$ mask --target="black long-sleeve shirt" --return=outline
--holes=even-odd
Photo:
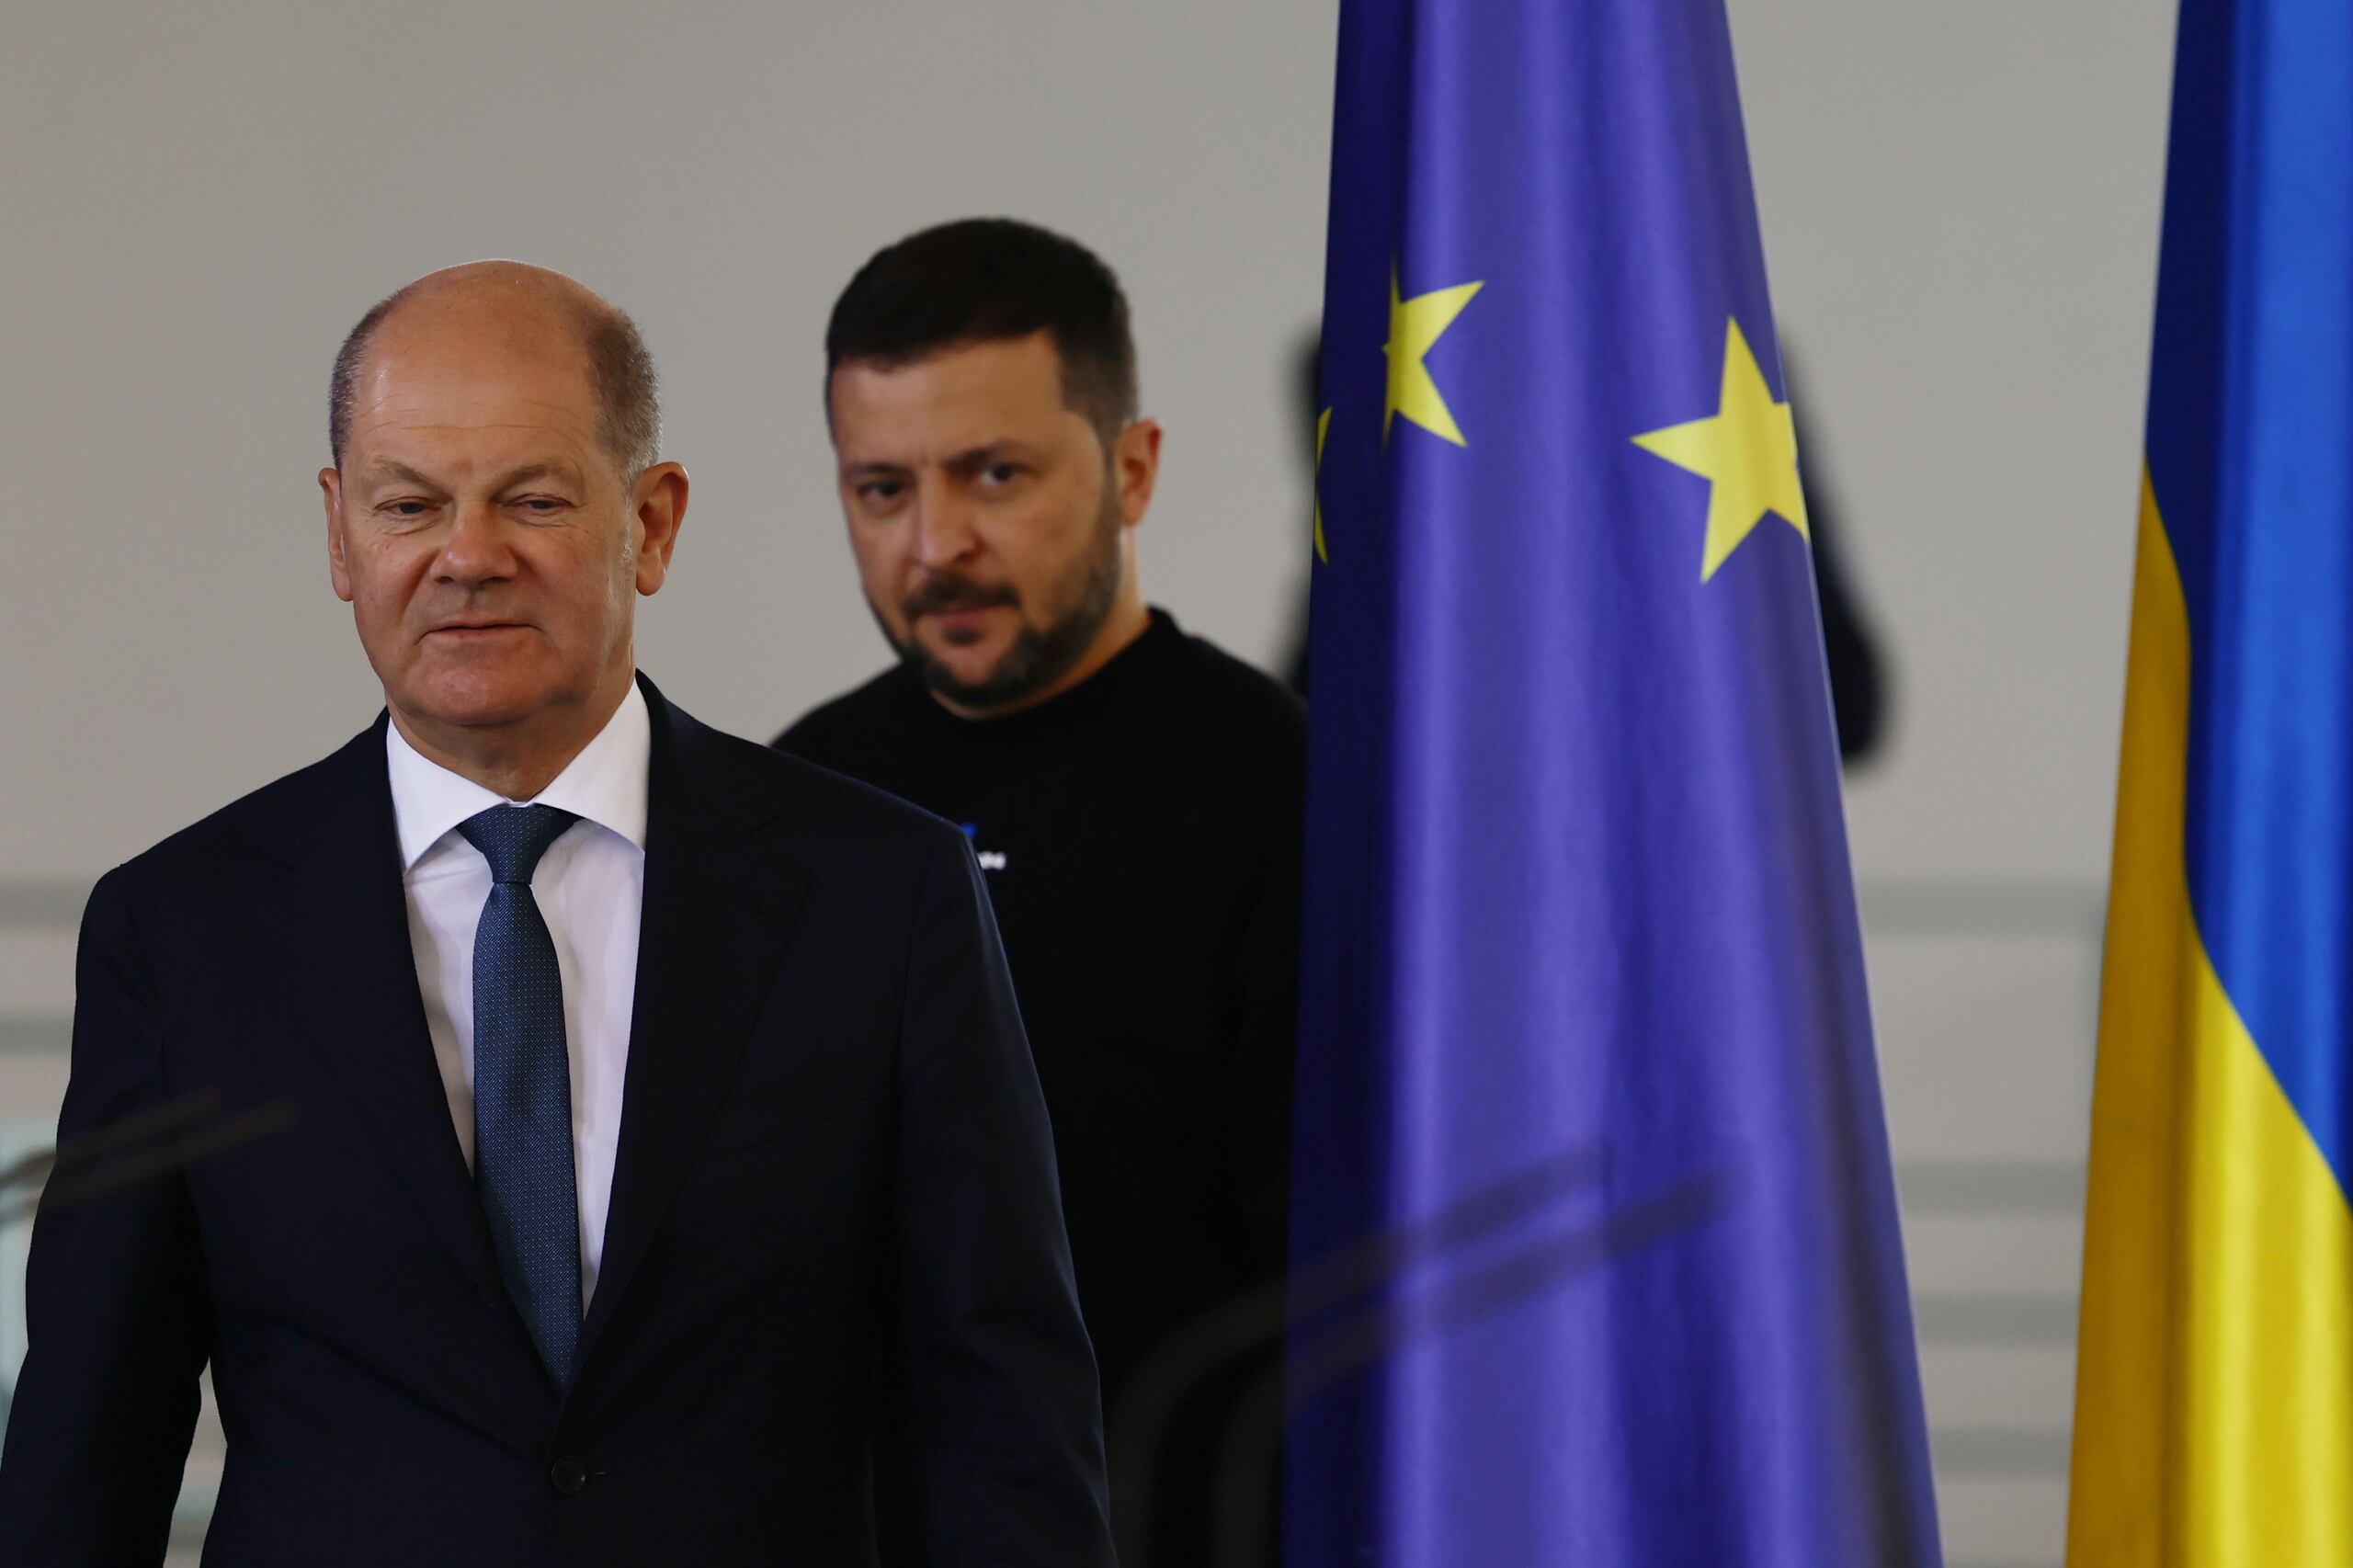
[[[984,871],[1052,1121],[1073,1258],[1113,1422],[1131,1375],[1170,1332],[1282,1268],[1295,1013],[1305,752],[1304,710],[1290,692],[1154,610],[1148,631],[1086,682],[1033,709],[979,722],[949,714],[904,665],[813,711],[777,741],[785,750],[875,785],[964,826]],[[1195,1562],[1211,1504],[1204,1492],[1243,1373],[1234,1370],[1190,1407],[1155,1471],[1154,1563]]]

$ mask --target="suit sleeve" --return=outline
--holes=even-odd
[[[74,1145],[167,1105],[157,1005],[134,928],[122,870],[98,883],[85,915],[79,949],[71,1075],[58,1132],[64,1158],[51,1176],[33,1232],[26,1289],[29,1349],[16,1391],[0,1464],[0,1561],[17,1568],[93,1568],[161,1563],[197,1413],[210,1320],[193,1212],[180,1173],[172,1169],[94,1194],[75,1187],[131,1154],[114,1149],[85,1163],[73,1159]]]
[[[902,1415],[930,1568],[1109,1568],[1115,1560],[1109,1534],[1097,1368],[1079,1312],[1059,1197],[1050,1127],[985,892],[969,849],[953,833],[941,835],[928,859],[909,959],[897,1080],[896,1224]]]

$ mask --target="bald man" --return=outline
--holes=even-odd
[[[661,460],[653,365],[629,318],[567,278],[507,262],[432,274],[368,312],[335,360],[324,496],[329,572],[383,689],[386,711],[348,744],[135,857],[97,883],[82,926],[71,1083],[30,1255],[30,1344],[0,1460],[0,1562],[21,1567],[160,1562],[208,1363],[229,1446],[205,1559],[230,1564],[869,1564],[874,1555],[868,1458],[880,1387],[915,1436],[917,1527],[934,1564],[1109,1564],[1096,1370],[1075,1302],[1046,1119],[979,873],[959,831],[863,788],[697,723],[635,670],[633,604],[665,580],[688,506],[687,472]]]

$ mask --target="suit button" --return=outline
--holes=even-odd
[[[569,1456],[556,1460],[549,1468],[548,1478],[551,1485],[557,1494],[567,1496],[575,1494],[583,1490],[588,1478],[588,1472],[580,1460]]]

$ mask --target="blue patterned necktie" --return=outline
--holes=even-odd
[[[568,1389],[581,1321],[581,1265],[572,1131],[569,1062],[561,977],[552,938],[530,890],[532,874],[545,850],[578,818],[557,808],[495,806],[462,822],[458,830],[490,863],[494,882],[477,929],[473,953],[474,1104],[477,1189],[506,1286],[556,1386]]]

